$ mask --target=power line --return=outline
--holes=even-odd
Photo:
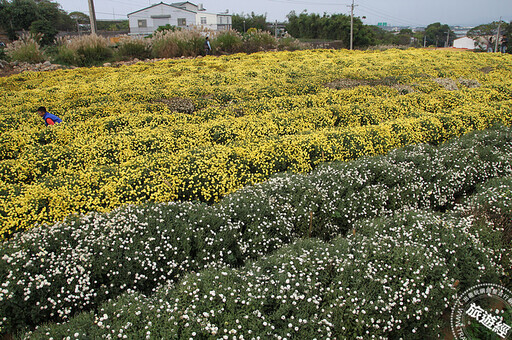
[[[283,3],[292,4],[311,5],[315,5],[334,6],[342,6],[345,4],[335,3],[323,3],[306,1],[294,0],[267,0],[271,2]]]
[[[384,10],[377,8],[373,6],[371,7],[364,5],[360,0],[359,5],[367,11],[379,17],[387,19],[391,19],[399,23],[405,24],[408,26],[425,26],[425,24],[423,23],[419,23],[407,20],[407,19],[400,18],[395,16]]]

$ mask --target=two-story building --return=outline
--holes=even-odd
[[[231,15],[226,13],[216,14],[206,12],[201,3],[198,5],[188,2],[179,2],[168,4],[162,2],[128,14],[130,34],[135,35],[145,35],[153,33],[158,27],[168,25],[179,27],[183,29],[202,28],[206,28],[215,31],[226,30],[231,29],[232,25]]]

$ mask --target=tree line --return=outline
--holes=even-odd
[[[0,28],[4,30],[11,41],[17,39],[17,32],[26,31],[35,34],[42,33],[42,37],[41,44],[46,45],[51,44],[59,31],[75,32],[79,30],[81,26],[90,24],[89,16],[81,12],[74,12],[68,13],[62,9],[59,3],[46,0],[0,0]],[[99,21],[97,24],[99,30],[115,30],[128,29],[128,22],[108,21]]]
[[[43,34],[42,45],[51,44],[59,31],[78,31],[81,25],[89,25],[89,16],[80,12],[74,12],[68,13],[60,8],[58,3],[47,0],[0,0],[0,28],[6,31],[9,39],[13,40],[17,39],[16,32],[23,31]],[[390,32],[377,26],[365,25],[360,17],[353,17],[353,46],[360,48],[377,45],[428,46],[443,47],[452,45],[456,36],[447,24],[435,23],[428,25],[424,31],[414,32],[410,29],[403,29],[398,32]],[[304,12],[298,14],[294,10],[287,15],[286,30],[292,37],[305,40],[334,40],[341,41],[344,47],[348,47],[350,39],[350,16],[343,14],[322,15]],[[232,19],[232,29],[245,33],[251,28],[263,30],[274,30],[267,23],[266,15],[252,14],[233,14]],[[471,37],[496,35],[499,25],[501,34],[512,35],[512,24],[494,22],[493,23],[480,25],[470,30],[467,35]],[[115,30],[128,29],[128,20],[121,22],[98,22],[98,30]]]
[[[395,45],[417,47],[430,46],[439,47],[452,46],[454,41],[457,37],[455,33],[448,25],[438,22],[430,24],[423,30],[415,32],[411,29],[407,28],[402,29],[398,32],[392,32],[377,26],[365,25],[360,17],[353,17],[353,46],[361,48],[378,45]],[[349,47],[350,35],[350,16],[342,14],[322,15],[304,12],[298,14],[294,10],[287,15],[286,31],[293,37],[303,40],[332,40],[341,41],[345,47]],[[268,24],[265,15],[252,14],[236,14],[232,16],[232,27],[239,32],[245,32],[250,28],[265,30],[273,30],[273,26]],[[512,25],[505,22],[479,25],[468,32],[468,37],[496,36],[498,28],[500,24],[500,33],[510,36],[512,32]]]

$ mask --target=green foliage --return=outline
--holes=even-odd
[[[82,314],[65,324],[41,326],[35,333],[25,334],[29,339],[60,338],[75,334],[88,338],[99,338],[108,334],[133,338],[153,337],[180,338],[188,337],[217,338],[230,336],[247,337],[296,337],[301,339],[324,338],[363,338],[370,335],[380,338],[399,338],[416,339],[433,338],[440,334],[447,325],[443,315],[450,306],[456,293],[482,281],[499,283],[498,266],[495,260],[500,257],[500,243],[481,245],[469,225],[461,219],[425,211],[399,212],[388,218],[362,220],[354,225],[355,231],[345,237],[338,237],[327,243],[313,239],[299,240],[269,255],[238,269],[217,266],[186,275],[178,283],[162,285],[151,297],[132,292],[101,305],[97,313]],[[462,283],[456,288],[453,283],[457,280]]]
[[[90,19],[88,15],[81,12],[78,12],[77,11],[69,13],[69,17],[73,20],[76,25],[81,24],[88,24],[90,23]],[[73,29],[76,30],[77,30],[77,28]]]
[[[213,49],[215,53],[237,53],[243,51],[243,42],[242,37],[239,32],[232,30],[228,30],[230,31],[225,31],[218,34],[212,40],[211,44]]]
[[[267,31],[258,30],[254,29],[246,34],[243,38],[243,44],[244,52],[248,53],[252,53],[260,51],[269,50],[277,48],[277,41],[275,37],[271,33]]]
[[[93,66],[98,65],[112,58],[114,53],[112,49],[109,45],[108,39],[95,35],[87,35],[85,36],[76,37],[64,44],[65,48],[62,49],[62,57],[66,58],[70,61],[72,60],[72,56],[69,52],[69,50],[73,51],[76,56],[76,66]]]
[[[58,3],[49,1],[21,0],[14,0],[12,1],[3,1],[0,7],[0,26],[7,31],[10,39],[13,40],[17,39],[16,32],[21,30],[30,31],[34,33],[43,33],[48,36],[42,43],[46,45],[52,42],[58,30],[72,30],[75,26],[73,20],[68,16],[66,12],[60,9]]]
[[[250,28],[254,28],[258,30],[266,30],[267,28],[266,19],[266,15],[257,15],[253,12],[250,14],[236,14],[232,15],[232,28],[237,31],[243,33],[247,32]]]
[[[473,38],[491,36],[496,36],[498,28],[499,22],[494,21],[494,22],[486,24],[482,24],[472,28],[467,32],[467,36]],[[510,25],[507,23],[502,21],[500,26],[500,30],[502,33],[507,31]]]
[[[49,45],[53,43],[58,32],[56,28],[52,26],[52,24],[49,20],[45,19],[41,19],[39,20],[33,21],[30,27],[30,32],[34,34],[41,33],[42,37],[40,43],[44,46]]]
[[[426,41],[427,46],[443,47],[451,45],[456,37],[455,33],[451,30],[447,24],[442,24],[438,22],[428,25],[425,31]],[[448,45],[446,45],[447,41],[448,36]]]
[[[33,0],[14,0],[10,2],[3,2],[3,10],[5,14],[6,21],[2,21],[0,24],[10,35],[11,40],[15,35],[13,36],[17,30],[29,30],[31,23],[38,18],[38,14],[37,3]]]
[[[202,55],[204,50],[204,38],[199,31],[183,31],[179,30],[175,31],[169,30],[162,30],[164,31],[155,32],[150,40],[151,46],[151,52],[154,57],[161,58],[168,58],[184,56],[195,56]]]
[[[12,60],[16,60],[22,62],[35,63],[39,63],[48,60],[44,52],[41,48],[39,43],[41,39],[41,35],[24,34],[26,35],[21,36],[19,40],[17,40],[10,44],[5,48],[5,52],[8,57]]]
[[[101,21],[97,21],[97,29],[101,31],[128,31],[129,29],[129,21],[127,20],[99,20]]]
[[[140,59],[145,59],[150,57],[151,53],[149,44],[147,40],[145,39],[129,38],[121,39],[121,40],[118,44],[117,48],[116,53],[119,59],[124,60],[137,58]]]
[[[310,48],[310,46],[311,45],[300,42],[299,40],[288,35],[278,39],[278,46],[277,46],[279,50],[293,51],[298,50]]]
[[[181,28],[181,27],[176,26],[168,24],[167,25],[161,26],[160,26],[154,31],[157,32],[171,31],[174,32],[183,30]]]
[[[271,290],[259,302],[247,307],[250,314],[259,308],[280,333],[284,327],[279,320],[282,315],[312,319],[319,309],[307,299],[321,302],[325,313],[322,317],[337,325],[332,331],[344,336],[361,334],[354,318],[362,313],[352,313],[360,303],[346,301],[356,297],[343,289],[361,293],[360,298],[370,299],[372,288],[383,289],[379,282],[391,274],[396,276],[390,283],[393,291],[404,295],[404,304],[415,311],[414,294],[400,291],[402,281],[414,273],[432,292],[432,297],[423,301],[431,310],[425,322],[439,328],[440,315],[446,306],[444,298],[454,291],[449,287],[457,278],[463,288],[476,282],[481,274],[476,266],[480,263],[487,269],[482,277],[496,283],[499,265],[494,262],[502,247],[501,239],[483,231],[477,234],[482,243],[474,242],[472,228],[461,213],[473,209],[464,207],[452,213],[456,201],[473,193],[476,187],[491,178],[511,176],[512,134],[509,127],[471,134],[437,147],[419,145],[393,151],[389,155],[321,166],[309,175],[281,174],[264,183],[238,191],[214,205],[180,202],[126,206],[108,214],[90,213],[52,226],[33,229],[13,237],[0,248],[0,277],[4,290],[0,291],[0,315],[6,315],[6,320],[0,322],[1,330],[13,332],[51,321],[64,321],[78,312],[97,308],[105,301],[127,292],[155,293],[162,284],[171,288],[167,292],[181,301],[178,310],[194,304],[208,309],[218,305],[219,300],[197,302],[189,297],[188,290],[196,288],[187,283],[193,278],[223,276],[222,271],[232,272],[227,267],[248,266],[240,272],[242,278],[258,271],[282,284],[288,284],[286,273],[305,270],[303,277],[311,277],[312,281],[300,280],[304,284],[294,296],[307,295],[296,305],[290,304],[295,298],[289,296],[282,302],[267,280],[261,284]],[[250,263],[281,248],[297,239],[312,237],[331,242],[328,246],[318,241],[292,246],[253,267]],[[493,199],[477,200],[471,207],[488,201],[487,212],[500,207],[499,214],[511,214],[509,204],[494,204],[503,191],[496,191]],[[413,322],[403,329],[379,330],[399,337],[419,325]],[[198,331],[178,321],[168,327],[186,332]],[[387,309],[383,290],[381,311],[387,311],[387,317],[398,316],[396,308]],[[382,268],[377,276],[367,277],[359,268]],[[116,313],[133,312],[138,306],[116,308],[115,303],[109,308]],[[249,291],[243,279],[233,299]],[[214,280],[203,279],[206,295],[212,290]],[[322,283],[326,300],[314,298],[320,291],[315,282]],[[87,333],[92,325],[80,326],[74,323],[71,329]],[[308,249],[332,255],[319,257],[302,253]],[[28,283],[23,287],[8,279],[8,274]],[[137,314],[126,314],[123,320],[137,323]],[[377,310],[363,306],[368,311],[367,327],[373,327],[368,321]],[[227,318],[215,319],[210,322],[231,323],[233,315]],[[225,277],[235,285],[238,273]],[[193,276],[185,276],[191,272],[199,272],[209,268],[214,268]],[[341,330],[342,320],[351,320]],[[174,285],[183,285],[183,289],[173,290]],[[215,285],[228,287],[223,280]],[[303,256],[311,259],[301,263]],[[339,235],[349,235],[346,240]],[[259,279],[252,284],[259,286]]]
[[[78,65],[79,63],[79,58],[76,52],[67,46],[65,45],[59,45],[58,47],[57,45],[56,53],[54,53],[53,59],[54,63],[65,65]]]
[[[94,66],[99,65],[108,60],[113,56],[113,51],[109,48],[105,46],[98,45],[94,46],[83,46],[76,50],[78,57],[78,66]]]
[[[318,39],[341,40],[346,48],[350,46],[350,16],[342,14],[337,14],[329,15],[325,14],[321,16],[317,14],[309,14],[303,11],[299,16],[293,11],[287,16],[289,21],[286,27],[287,32],[292,36],[296,38]],[[361,18],[354,18],[354,35],[353,46],[367,46],[373,44],[374,40],[373,36],[373,32],[371,28],[362,24]]]

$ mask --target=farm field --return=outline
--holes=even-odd
[[[381,154],[396,147],[419,142],[439,143],[472,130],[485,128],[495,122],[509,124],[511,120],[512,60],[509,55],[420,50],[372,52],[313,50],[312,51],[245,54],[189,60],[173,60],[115,68],[95,68],[39,73],[26,73],[0,79],[0,90],[3,100],[0,104],[0,220],[2,237],[45,223],[62,220],[67,215],[97,211],[106,212],[125,204],[149,201],[194,200],[213,202],[245,185],[260,182],[276,172],[286,171],[305,172],[326,161],[355,159],[363,155]],[[46,129],[34,109],[42,105],[63,118],[64,124]]]
[[[213,205],[185,202],[155,203],[120,208],[108,214],[93,213],[45,228],[35,228],[16,235],[0,248],[0,310],[2,330],[13,334],[39,326],[36,331],[18,335],[25,339],[98,338],[217,338],[221,337],[332,338],[433,338],[447,331],[449,314],[455,295],[478,283],[511,284],[512,158],[512,130],[502,127],[467,135],[435,147],[423,144],[394,150],[385,156],[363,157],[355,161],[333,163],[319,166],[309,174],[280,174],[263,183],[247,187],[229,195]],[[504,323],[512,323],[512,314],[504,314]],[[44,324],[50,321],[65,322],[61,324]]]
[[[482,281],[510,286],[512,189],[512,57],[505,54],[412,50],[375,52],[321,50],[262,53],[167,61],[114,68],[96,68],[22,74],[0,79],[0,198],[0,332],[23,338],[269,338],[428,338],[449,332],[447,316],[455,294]],[[42,104],[65,121],[47,129],[34,109]]]

